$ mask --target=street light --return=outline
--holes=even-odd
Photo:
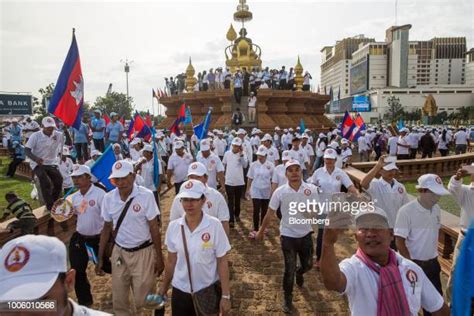
[[[125,63],[124,68],[124,69],[126,76],[126,88],[127,102],[129,102],[129,91],[128,78],[128,74],[130,70],[130,64],[134,63],[133,62],[132,59],[130,62],[127,58],[124,62],[124,60],[120,60],[121,63]]]

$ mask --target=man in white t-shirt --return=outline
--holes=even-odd
[[[257,97],[256,97],[254,92],[251,92],[250,94],[248,106],[249,118],[249,122],[254,123],[255,123],[256,115],[256,109]]]
[[[186,180],[187,171],[189,166],[193,161],[194,159],[191,154],[185,152],[184,145],[183,141],[176,141],[174,144],[174,153],[170,157],[168,161],[167,170],[167,178],[168,188],[172,187],[171,181],[171,177],[174,176],[175,195],[177,195],[183,182]]]
[[[357,138],[359,157],[360,155],[360,161],[363,162],[369,161],[369,150],[370,148],[367,142],[367,138],[365,136],[365,131],[361,131],[360,133],[361,135]]]
[[[396,245],[401,255],[406,258],[412,260],[420,266],[438,291],[442,296],[442,288],[440,276],[441,268],[438,259],[438,244],[439,230],[441,226],[440,219],[440,208],[437,203],[442,195],[448,195],[451,193],[443,187],[443,183],[440,177],[434,174],[425,174],[418,178],[418,184],[416,187],[419,193],[418,198],[404,205],[398,212],[396,219],[394,231],[396,238]]]
[[[334,290],[347,296],[352,316],[367,315],[407,315],[416,316],[421,308],[428,310],[435,315],[449,316],[449,309],[433,285],[419,266],[390,249],[390,243],[393,238],[393,233],[389,226],[386,213],[377,207],[372,211],[360,212],[355,218],[356,229],[355,236],[358,245],[358,249],[355,255],[339,263],[335,253],[335,245],[342,228],[348,227],[352,221],[348,212],[330,212],[330,226],[326,227],[323,239],[323,251],[321,261],[321,273],[325,287],[329,290]]]
[[[455,154],[462,154],[466,153],[467,148],[469,145],[469,136],[464,127],[462,127],[454,134],[455,148]]]
[[[409,153],[410,147],[410,145],[407,139],[407,135],[408,129],[403,127],[400,131],[400,135],[397,141],[397,159],[400,160],[405,159],[409,159],[410,157]]]

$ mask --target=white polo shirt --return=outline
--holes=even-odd
[[[32,130],[35,129],[39,129],[40,127],[39,123],[33,120],[30,121],[32,122],[26,122],[24,126],[24,129]],[[27,138],[27,139],[35,132],[25,132],[25,138]]]
[[[58,156],[61,151],[64,141],[64,137],[62,132],[55,131],[49,136],[45,135],[42,130],[32,133],[29,139],[25,146],[26,147],[31,149],[32,154],[42,159],[43,159],[43,165],[47,165],[50,166],[59,164],[59,158]],[[36,162],[30,159],[30,164],[32,171],[37,166]]]
[[[278,186],[279,187],[287,183],[286,170],[286,169],[285,165],[281,164],[277,166],[276,166],[273,173],[272,179],[272,183],[276,183]]]
[[[221,258],[229,252],[231,247],[222,225],[219,220],[204,213],[200,224],[191,232],[185,222],[184,216],[169,223],[165,238],[165,242],[168,252],[173,253],[177,253],[177,261],[173,275],[172,286],[184,292],[189,293],[191,292],[182,236],[181,226],[184,226],[185,235],[189,257],[193,287],[194,293],[216,282],[219,278],[217,270],[217,258]]]
[[[154,158],[151,159],[141,165],[141,175],[143,179],[143,186],[152,191],[156,191],[157,189],[154,182]],[[158,163],[159,167],[158,168],[159,172],[159,176],[163,174],[162,169],[162,161],[159,160]]]
[[[278,150],[273,146],[269,147],[271,148],[267,148],[267,161],[272,163],[275,164],[280,158]]]
[[[261,162],[257,160],[251,164],[248,172],[247,177],[253,181],[250,188],[250,194],[252,199],[269,199],[271,194],[271,181],[275,167],[273,162],[266,161],[262,164]]]
[[[252,146],[250,142],[246,137],[242,142],[243,150],[246,154],[248,159],[249,159],[249,163],[252,159],[253,155],[253,151]]]
[[[224,139],[216,138],[215,138],[213,142],[215,148],[218,156],[223,156],[225,152],[226,146],[227,145]]]
[[[307,154],[305,150],[300,146],[297,151],[293,149],[289,150],[289,154],[290,158],[296,160],[300,163],[302,170],[306,170],[306,164],[304,163],[309,163],[309,159]]]
[[[236,186],[240,186],[245,185],[244,178],[244,173],[243,169],[247,167],[248,163],[248,158],[244,151],[242,157],[240,153],[234,154],[231,149],[224,154],[224,157],[222,163],[226,166],[225,175],[225,185]]]
[[[398,148],[397,142],[398,144],[398,138],[395,136],[391,136],[388,141],[389,151],[389,155],[392,156],[396,156],[398,151],[397,146]]]
[[[312,158],[310,157],[315,156],[315,153],[313,148],[310,143],[308,143],[304,146],[302,146],[306,153],[309,158]]]
[[[142,154],[143,150],[137,151],[134,147],[130,148],[130,157],[133,162],[135,162],[139,160],[143,155]]]
[[[308,180],[308,182],[314,184],[319,188],[321,193],[329,194],[341,192],[341,186],[344,185],[347,189],[354,184],[350,179],[346,172],[339,168],[335,167],[330,175],[325,166],[322,167],[318,168]]]
[[[217,188],[217,173],[220,172],[224,172],[224,166],[222,162],[218,156],[216,154],[212,153],[206,158],[205,159],[200,151],[201,154],[196,157],[196,160],[201,163],[207,168],[208,178],[207,185],[213,188]]]
[[[224,197],[220,192],[213,188],[206,186],[206,190],[205,194],[206,200],[205,204],[203,205],[203,209],[204,213],[216,218],[222,221],[229,221],[230,216],[228,206],[226,201]],[[175,197],[172,204],[170,211],[170,222],[181,217],[185,214],[185,212],[181,202],[181,198]]]
[[[472,220],[474,217],[474,183],[467,185],[462,184],[462,180],[457,181],[453,175],[448,185],[448,189],[453,195],[458,203],[461,207],[460,226],[464,229],[468,229]]]
[[[343,163],[347,162],[349,157],[352,157],[352,152],[351,148],[347,147],[344,149],[343,147],[341,150],[341,155],[342,161]]]
[[[438,257],[438,238],[440,226],[440,208],[437,204],[433,206],[432,210],[425,209],[418,201],[418,199],[416,199],[404,205],[399,211],[397,215],[394,231],[395,236],[403,237],[412,260],[420,260],[425,261]]]
[[[458,145],[467,145],[467,142],[469,138],[469,136],[465,131],[461,130],[457,132],[454,135],[455,144]]]
[[[120,247],[129,248],[134,248],[151,239],[148,221],[155,219],[160,213],[153,194],[150,190],[140,186],[134,185],[132,192],[127,199],[127,201],[122,201],[118,189],[115,189],[105,194],[103,199],[101,208],[102,212],[102,216],[106,222],[113,222],[114,229],[122,211],[126,203],[129,199],[134,198],[124,218],[117,235],[115,241]]]
[[[188,168],[191,163],[193,162],[193,158],[190,154],[185,152],[182,157],[178,156],[175,151],[170,157],[168,161],[167,171],[168,170],[172,170],[174,177],[175,183],[179,183],[185,181],[187,177]]]
[[[73,182],[71,176],[71,175],[73,171],[73,161],[68,156],[64,162],[61,158],[59,164],[59,170],[63,179],[62,189],[68,188],[70,188],[73,186]]]
[[[374,203],[377,207],[379,207],[385,211],[388,217],[388,221],[391,228],[393,228],[395,224],[397,214],[399,209],[410,201],[407,194],[406,190],[403,184],[394,179],[394,182],[393,186],[381,177],[378,179],[373,179],[370,183],[369,187],[367,191],[371,196]]]
[[[290,217],[300,220],[304,220],[305,216],[300,212],[298,212],[294,215],[290,215],[288,209],[281,209],[282,218],[280,222],[280,235],[295,238],[301,238],[313,231],[311,224],[302,222],[290,224]],[[318,189],[314,185],[302,182],[297,192],[287,184],[285,184],[275,190],[269,202],[269,208],[275,211],[282,206],[282,202],[284,198],[291,198],[291,194],[299,193],[308,196],[312,194],[318,194]]]
[[[357,141],[358,143],[358,152],[361,153],[361,152],[369,150],[369,146],[366,137],[361,135],[358,139]]]
[[[379,276],[376,272],[371,269],[354,254],[351,258],[345,259],[339,263],[340,270],[345,275],[347,282],[345,291],[343,292],[348,298],[351,315],[357,316],[362,315],[377,315],[377,307]],[[435,312],[442,308],[444,302],[443,298],[437,291],[420,267],[413,262],[403,257],[397,253],[398,266],[410,311],[411,316],[417,316],[421,308],[431,312]],[[416,280],[414,282],[409,280]]]
[[[71,195],[72,202],[77,219],[76,229],[81,235],[90,236],[100,235],[104,224],[104,220],[101,215],[101,207],[104,196],[106,192],[92,184],[88,191],[83,196],[80,191],[78,191]]]
[[[398,141],[397,139],[397,154],[400,155],[405,155],[409,154],[409,149],[408,147],[404,147],[399,145],[398,144],[407,145],[405,146],[409,145],[406,135],[405,137],[399,136]]]

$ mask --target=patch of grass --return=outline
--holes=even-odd
[[[5,199],[5,194],[10,191],[15,192],[20,197],[30,204],[33,209],[37,208],[41,206],[38,200],[32,200],[30,195],[32,188],[30,181],[17,177],[13,178],[0,178],[0,217],[3,216],[4,209],[9,205]],[[0,175],[2,176],[6,174],[10,159],[5,157],[0,157]]]
[[[460,216],[460,206],[456,201],[453,196],[450,195],[446,196],[442,196],[438,203],[441,208],[442,209],[456,216]],[[408,193],[417,197],[418,193],[416,189],[417,181],[407,181],[403,183],[405,186]],[[442,177],[442,180],[445,187],[447,186],[451,177],[450,176],[446,177]],[[466,176],[463,180],[463,184],[470,184],[470,177]]]

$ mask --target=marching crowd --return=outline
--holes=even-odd
[[[13,176],[15,165],[27,158],[39,185],[47,210],[53,214],[69,203],[77,219],[76,229],[67,246],[52,237],[32,236],[35,220],[30,207],[14,192],[7,193],[8,211],[19,219],[9,228],[20,228],[25,235],[10,241],[0,250],[0,301],[57,298],[59,307],[68,315],[80,312],[84,315],[102,314],[90,309],[93,299],[86,271],[91,252],[96,256],[95,271],[98,275],[111,272],[113,310],[116,315],[132,315],[129,295],[131,290],[136,314],[155,305],[147,298],[152,292],[165,299],[171,286],[171,309],[173,315],[195,315],[230,312],[232,298],[228,259],[232,244],[229,231],[240,228],[242,199],[251,200],[253,208],[251,239],[257,242],[265,238],[269,224],[279,221],[280,240],[284,259],[283,290],[283,312],[293,312],[293,287],[304,287],[304,274],[314,268],[320,270],[326,288],[347,295],[352,315],[417,315],[422,308],[426,315],[449,315],[449,309],[443,298],[437,249],[440,224],[440,209],[437,203],[441,196],[451,194],[461,206],[461,234],[456,249],[460,248],[464,234],[474,216],[474,173],[471,168],[460,167],[445,189],[440,176],[425,173],[417,181],[418,198],[410,199],[404,185],[397,180],[397,159],[413,159],[418,151],[429,158],[438,149],[443,156],[453,143],[456,153],[465,152],[470,140],[465,130],[435,129],[424,127],[401,130],[398,137],[385,128],[370,128],[354,143],[342,137],[337,129],[317,134],[308,129],[275,127],[273,136],[256,128],[249,133],[243,129],[227,131],[214,130],[201,140],[195,136],[177,135],[165,130],[157,131],[155,139],[134,139],[129,142],[116,113],[110,113],[111,122],[107,127],[98,109],[90,123],[86,117],[79,129],[64,127],[52,117],[45,117],[40,126],[27,117],[22,129],[18,121],[10,122],[6,144],[15,154],[8,176]],[[344,169],[352,163],[352,149],[357,149],[363,161],[374,157],[377,163],[361,182],[361,187],[375,203],[375,212],[360,213],[354,218],[357,252],[339,264],[334,250],[341,227],[353,220],[341,212],[327,212],[322,216],[331,219],[330,225],[315,228],[309,223],[293,225],[289,221],[290,213],[284,201],[289,194],[320,196],[345,192],[359,199],[363,198]],[[91,172],[91,167],[108,146],[112,146],[116,157],[109,178],[115,189],[107,191]],[[170,223],[164,228],[159,193],[166,188],[176,194],[169,210]],[[154,154],[159,158],[160,184],[154,182]],[[284,79],[280,76],[275,87],[289,87],[291,70]],[[67,290],[75,290],[79,305],[67,298]],[[273,76],[259,76],[261,84],[273,83]],[[465,186],[461,180],[469,174],[471,183]],[[220,88],[202,80],[206,88]],[[295,218],[304,219],[303,213],[296,213]],[[162,280],[157,288],[157,277],[163,274]],[[449,299],[451,279],[446,290]],[[161,243],[163,232],[165,248]]]

